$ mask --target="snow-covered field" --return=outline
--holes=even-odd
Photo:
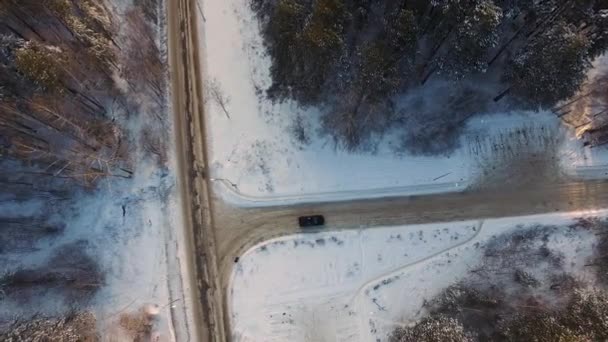
[[[424,314],[423,303],[437,295],[444,289],[462,279],[482,263],[484,253],[501,235],[540,225],[559,227],[546,243],[549,250],[558,251],[565,261],[563,271],[584,279],[594,277],[589,267],[583,267],[593,250],[597,237],[593,232],[583,230],[572,233],[568,226],[581,217],[596,216],[605,217],[608,211],[542,215],[477,221],[376,228],[357,230],[292,235],[264,242],[252,248],[242,255],[235,266],[228,289],[230,323],[234,341],[385,341],[387,336],[395,327],[413,323]]]
[[[479,142],[491,151],[493,147],[492,135],[507,134],[530,125],[555,130],[560,121],[551,113],[508,113],[479,117],[471,121],[461,141],[461,147],[448,156],[415,156],[395,153],[396,140],[388,137],[379,143],[375,151],[364,153],[349,153],[335,149],[332,141],[317,135],[319,113],[314,109],[302,109],[292,102],[273,103],[263,97],[263,92],[271,83],[269,73],[270,59],[266,54],[257,20],[248,6],[248,1],[236,0],[207,0],[201,2],[202,44],[207,95],[206,106],[211,175],[219,191],[228,201],[244,205],[269,205],[279,203],[320,201],[461,190],[475,182],[480,172],[479,157],[475,152]],[[557,148],[566,173],[596,178],[598,168],[608,165],[608,149],[585,150],[567,129],[557,129],[565,142]],[[310,144],[302,144],[293,137],[293,122],[298,115],[311,135]],[[492,155],[481,156],[491,159]]]

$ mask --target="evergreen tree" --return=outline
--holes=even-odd
[[[303,91],[301,97],[305,102],[308,98],[312,101],[319,99],[325,90],[324,86],[332,75],[331,73],[337,65],[344,52],[344,34],[349,16],[342,0],[316,0],[313,6],[312,12],[300,36],[302,43],[302,49],[298,52],[303,56],[302,73],[298,81],[303,85]]]
[[[274,11],[267,30],[269,48],[273,57],[273,63],[271,67],[271,72],[273,80],[273,84],[268,91],[269,95],[276,98],[295,96],[292,92],[297,92],[298,81],[303,69],[302,64],[306,62],[303,60],[302,55],[298,52],[301,48],[301,44],[298,38],[306,16],[305,7],[294,0],[279,0]]]
[[[590,45],[587,38],[570,25],[560,20],[551,29],[536,37],[514,57],[505,73],[505,81],[511,85],[511,92],[518,97],[525,100],[533,105],[550,106],[560,100],[572,96],[578,89],[586,76],[585,72],[590,65],[588,50]]]
[[[453,30],[453,38],[450,39],[447,45],[446,52],[439,60],[439,70],[452,78],[460,79],[472,73],[479,72],[484,72],[486,68],[486,54],[489,49],[495,47],[498,43],[498,27],[501,21],[503,11],[490,0],[481,0],[475,2],[472,7],[464,11],[459,7],[458,12],[465,12],[463,17]],[[450,11],[445,15],[449,15],[454,11]]]
[[[270,48],[273,52],[275,62],[271,71],[273,75],[273,85],[269,90],[269,96],[276,98],[287,96],[294,96],[304,103],[312,103],[319,100],[323,87],[343,50],[343,34],[345,22],[349,18],[342,2],[338,0],[317,0],[310,8],[294,0],[280,0],[274,11],[274,15],[269,24]]]
[[[603,0],[305,0],[253,0],[253,6],[263,23],[266,40],[272,60],[271,72],[273,83],[266,93],[273,99],[291,98],[306,106],[310,105],[324,107],[328,133],[339,139],[350,149],[357,144],[362,144],[389,117],[395,98],[422,84],[435,74],[439,80],[448,78],[453,81],[480,79],[489,68],[493,69],[491,75],[504,75],[500,80],[492,78],[492,85],[506,90],[497,100],[508,94],[531,105],[550,106],[572,94],[581,83],[590,67],[590,61],[604,52],[608,46],[608,2]],[[481,98],[480,108],[492,100],[488,92],[480,90],[477,95]],[[466,120],[454,119],[449,129],[458,129]]]
[[[32,89],[31,84],[18,73],[16,69],[15,53],[19,48],[23,47],[24,41],[12,35],[0,35],[0,80],[3,80],[0,84],[0,101],[14,98],[20,96],[26,97],[31,93]]]
[[[41,88],[45,90],[53,92],[62,90],[62,71],[60,65],[64,60],[60,50],[50,48],[34,42],[29,42],[23,46],[17,49],[15,53],[15,63],[17,70],[23,74]]]

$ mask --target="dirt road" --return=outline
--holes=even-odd
[[[222,302],[218,277],[214,234],[208,190],[204,174],[206,160],[203,137],[204,128],[199,55],[198,44],[199,40],[195,12],[196,0],[167,1],[168,20],[169,58],[175,133],[177,137],[178,167],[187,239],[190,243],[187,263],[190,267],[189,278],[184,280],[190,284],[191,296],[199,305],[194,306],[193,319],[195,323],[188,338],[193,342],[224,341]],[[185,338],[178,336],[180,342]]]
[[[594,210],[608,207],[608,181],[594,181],[592,182],[567,182],[529,187],[484,190],[467,192],[397,198],[300,205],[285,207],[259,208],[237,208],[224,203],[219,198],[214,198],[214,219],[221,273],[225,283],[231,269],[234,258],[253,245],[270,238],[299,231],[297,224],[297,216],[307,214],[316,213],[325,215],[328,229],[339,230],[390,225],[413,224],[527,215],[551,212],[562,212],[582,210]]]
[[[489,218],[535,214],[560,211],[590,210],[608,207],[608,182],[602,181],[586,182],[574,181],[522,187],[512,186],[466,192],[423,196],[259,208],[238,208],[227,204],[215,196],[205,177],[207,158],[205,147],[205,123],[202,102],[202,78],[196,13],[196,0],[179,0],[169,2],[169,35],[173,101],[176,127],[179,139],[181,183],[185,216],[188,220],[192,244],[191,263],[194,276],[190,280],[197,290],[196,296],[201,304],[197,313],[198,335],[193,341],[225,341],[229,332],[225,293],[235,258],[255,244],[273,237],[298,232],[297,217],[304,214],[317,213],[325,215],[327,220],[327,229],[357,229],[363,227]]]

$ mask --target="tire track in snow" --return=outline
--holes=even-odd
[[[460,247],[467,244],[477,238],[481,231],[483,224],[486,220],[480,220],[476,228],[475,234],[474,234],[469,238],[455,245],[445,248],[434,253],[421,259],[407,264],[399,267],[390,271],[388,271],[381,275],[377,276],[361,285],[355,292],[355,293],[349,302],[350,306],[355,300],[359,299],[362,292],[364,290],[373,284],[380,282],[385,279],[390,278],[403,273],[407,269],[414,266],[430,260],[436,257],[449,251]],[[361,247],[361,240],[360,245]]]

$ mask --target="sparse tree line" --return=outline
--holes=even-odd
[[[608,340],[608,259],[607,255],[608,241],[608,222],[605,218],[589,217],[580,219],[566,227],[533,225],[529,227],[519,227],[515,232],[496,235],[479,248],[484,251],[480,257],[481,263],[470,268],[465,277],[444,289],[437,295],[425,300],[421,312],[425,315],[414,323],[397,326],[388,337],[389,342],[467,342],[486,341],[509,342],[587,342]],[[553,244],[562,236],[572,239],[580,232],[592,232],[598,239],[580,250],[590,247],[594,251],[582,264],[575,261],[581,255],[565,253],[564,246]]]
[[[41,174],[75,179],[89,185],[101,178],[109,176],[130,177],[131,169],[129,156],[131,140],[116,120],[117,110],[135,116],[145,97],[159,109],[165,107],[165,64],[158,46],[155,18],[156,12],[144,13],[144,1],[137,2],[121,22],[105,1],[81,0],[0,0],[0,155],[2,159],[11,158],[28,163]],[[119,25],[126,25],[131,34],[126,38],[119,34]]]
[[[313,105],[325,108],[322,120],[324,128],[335,140],[338,145],[351,150],[363,146],[374,133],[382,133],[390,126],[402,124],[414,113],[400,112],[398,97],[425,86],[432,79],[481,81],[482,87],[492,89],[491,95],[485,93],[478,107],[483,109],[484,102],[500,101],[526,108],[551,107],[575,94],[585,79],[592,60],[602,54],[608,45],[608,1],[599,0],[299,0],[252,0],[252,7],[259,17],[272,61],[271,73],[273,82],[267,93],[274,100],[291,98],[306,106]],[[470,110],[465,114],[454,115],[446,108],[444,125],[456,128],[477,112]]]
[[[583,137],[585,145],[592,147],[602,146],[608,144],[608,69],[601,70],[595,75],[591,76],[576,95],[560,104],[554,108],[555,113],[565,122],[576,129],[579,134]]]
[[[517,308],[519,312],[506,314],[497,308],[504,304],[500,299],[485,297],[481,294],[468,290],[464,290],[453,299],[457,302],[445,311],[461,311],[461,313],[440,314],[436,313],[424,318],[411,327],[399,327],[389,337],[389,342],[468,342],[485,341],[518,342],[536,341],[549,342],[580,342],[605,341],[608,337],[607,325],[605,318],[608,313],[608,294],[602,290],[577,289],[566,302],[563,308],[558,310],[547,307],[534,302],[522,304]],[[494,325],[487,326],[483,323],[476,325],[470,322],[463,324],[459,319],[451,316],[465,316],[467,310],[476,310],[481,313],[487,314],[495,319]]]

